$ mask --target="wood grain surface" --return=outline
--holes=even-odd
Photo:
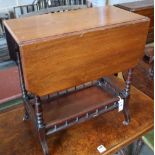
[[[68,95],[62,96],[57,99],[54,100],[54,99],[50,101],[50,99],[45,102],[43,102],[44,118],[45,122],[55,124],[60,122],[64,122],[64,120],[73,120],[70,118],[74,118],[74,120],[76,116],[85,116],[85,113],[89,111],[89,114],[95,112],[96,109],[99,108],[107,106],[115,102],[116,101],[119,99],[110,93],[108,93],[104,90],[103,89],[96,86],[92,86],[92,87],[87,88],[73,93]]]
[[[115,7],[109,6],[110,7],[97,8],[81,9],[81,10],[49,15],[37,16],[16,20],[5,21],[5,25],[12,35],[14,36],[20,47],[20,51],[25,83],[27,91],[40,96],[46,95],[58,91],[82,84],[89,81],[95,80],[101,77],[122,71],[135,66],[141,56],[142,56],[147,34],[149,22],[148,18],[139,15],[133,14]],[[51,29],[48,26],[53,25]],[[39,25],[35,23],[43,23]]]
[[[56,155],[97,155],[101,154],[97,151],[97,147],[102,144],[108,149],[103,155],[110,155],[117,151],[121,148],[131,143],[145,133],[153,128],[153,100],[135,88],[133,86],[131,89],[131,99],[129,105],[131,116],[131,123],[127,126],[125,126],[121,123],[124,119],[123,114],[113,111],[79,125],[76,125],[66,130],[61,131],[56,134],[52,135],[48,138],[48,143],[51,154]],[[31,124],[28,122],[23,123],[22,119],[23,111],[23,107],[18,107],[5,113],[4,112],[0,114],[0,154],[4,155],[42,155],[42,151],[40,146],[37,142],[36,136],[34,135],[33,128],[30,128]],[[117,83],[121,85],[120,81],[116,80]]]
[[[13,19],[4,21],[4,24],[15,39],[17,43],[21,45],[22,44],[26,42],[30,42],[45,38],[48,39],[54,38],[57,36],[61,36],[71,34],[76,32],[76,33],[80,34],[84,31],[87,31],[91,29],[102,27],[108,27],[114,25],[114,26],[119,25],[126,23],[130,23],[133,21],[145,19],[146,18],[140,15],[130,13],[127,11],[118,8],[113,6],[106,6],[108,7],[90,8],[83,9],[59,13],[51,14],[47,14],[18,19]]]
[[[83,83],[88,81],[95,80],[103,76],[110,75],[127,69],[133,67],[137,64],[138,60],[143,56],[143,51],[145,43],[148,25],[148,22],[144,22],[142,23],[137,23],[115,28],[86,33],[87,34],[73,36],[55,40],[37,43],[26,45],[22,47],[21,56],[25,80],[26,88],[27,90],[40,96],[50,93],[69,88]]]

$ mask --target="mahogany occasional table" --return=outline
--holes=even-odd
[[[130,98],[130,91],[132,71],[134,67],[142,56],[146,40],[149,24],[149,18],[126,11],[113,6],[96,8],[90,8],[60,13],[41,15],[19,19],[9,20],[4,22],[6,34],[9,50],[12,51],[12,57],[17,63],[19,67],[20,79],[25,109],[24,120],[31,119],[36,128],[38,136],[44,155],[49,155],[47,137],[52,134],[76,124],[93,118],[116,109],[123,112],[124,116],[124,125],[128,125],[130,121],[130,115],[128,105]],[[126,84],[122,88],[117,82],[105,77],[112,74],[128,69],[128,74]]]

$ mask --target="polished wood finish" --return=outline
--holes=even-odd
[[[124,3],[118,4],[114,6],[116,6],[123,9],[136,13],[142,15],[146,16],[150,18],[150,23],[148,35],[147,39],[147,43],[155,41],[154,40],[154,1],[152,0],[142,0],[144,1],[139,1]]]
[[[93,8],[67,12],[63,13],[37,16],[22,19],[12,20],[5,22],[5,28],[9,31],[5,31],[8,33],[14,38],[19,69],[22,90],[25,108],[24,121],[30,117],[33,120],[36,127],[41,146],[45,155],[48,155],[48,147],[46,139],[48,135],[95,117],[102,114],[118,108],[118,101],[121,97],[124,101],[123,113],[125,117],[124,125],[128,125],[130,121],[130,116],[128,110],[128,105],[130,94],[130,89],[132,68],[137,64],[138,60],[142,57],[149,23],[149,19],[143,16],[133,14],[115,7],[109,6],[110,7]],[[101,77],[116,73],[129,68],[128,77],[125,86],[121,90],[118,85],[116,88],[111,80]],[[55,99],[52,107],[46,108],[53,114],[48,116],[49,117],[53,116],[50,123],[45,120],[47,112],[43,106],[43,102],[42,98],[54,93],[60,94],[65,90],[64,98],[59,97]],[[84,87],[89,81],[93,84],[87,89]],[[72,92],[68,91],[73,87],[77,88]],[[81,85],[84,90],[77,90]],[[8,34],[8,40],[12,38]],[[48,28],[53,24],[53,28]],[[49,99],[47,99],[48,104],[49,106]],[[98,89],[94,89],[95,85]],[[110,91],[110,95],[106,93]],[[97,90],[102,88],[102,91]]]
[[[108,7],[90,8],[82,9],[73,11],[63,12],[65,13],[46,14],[38,16],[34,16],[26,18],[17,19],[13,19],[5,21],[4,20],[4,24],[19,45],[27,44],[30,42],[39,42],[39,40],[49,40],[77,34],[81,34],[81,38],[83,33],[88,31],[89,30],[94,31],[98,28],[100,28],[104,29],[108,27],[114,27],[134,22],[135,21],[144,20],[144,22],[146,18],[139,15],[133,14],[130,13],[126,11],[113,6],[106,6]]]
[[[113,111],[102,116],[81,124],[62,131],[49,137],[48,139],[49,149],[50,153],[54,155],[98,155],[97,147],[102,144],[108,149],[103,155],[110,155],[114,153],[123,147],[131,143],[153,128],[153,100],[148,97],[138,90],[132,86],[131,91],[131,98],[129,105],[132,118],[131,123],[127,126],[122,125],[123,115],[122,115],[116,111]],[[17,107],[5,113],[4,112],[0,114],[0,154],[10,155],[14,154],[18,154],[31,155],[29,154],[38,155],[42,155],[42,152],[33,132],[33,128],[30,128],[30,123],[23,123],[21,116],[23,112],[23,107]],[[117,79],[115,82],[120,83]],[[122,88],[124,87],[121,83]]]
[[[105,75],[109,75],[113,73],[121,71],[134,66],[142,55],[147,33],[149,21],[148,18],[139,15],[133,14],[110,5],[109,7],[84,9],[77,11],[73,11],[62,13],[37,16],[21,19],[12,20],[4,22],[6,27],[15,39],[18,44],[19,45],[23,69],[25,86],[26,86],[26,90],[37,95],[42,96],[54,92],[65,89],[93,80],[97,79]],[[53,29],[48,27],[54,24]]]
[[[104,91],[99,87],[93,86],[91,86],[91,87],[83,89],[79,91],[77,91],[69,95],[66,95],[54,100],[47,100],[43,105],[44,112],[44,116],[45,122],[50,122],[53,124],[57,124],[62,123],[66,120],[68,119],[74,118],[78,115],[81,114],[81,115],[84,114],[89,111],[93,113],[99,107],[103,107],[108,105],[113,102],[118,101],[118,98],[113,96],[112,94]]]
[[[139,23],[112,29],[94,32],[86,33],[81,37],[78,35],[61,39],[58,39],[51,41],[36,43],[30,45],[26,45],[22,47],[21,56],[26,87],[27,90],[31,92],[40,96],[50,93],[65,89],[93,80],[100,78],[105,75],[109,75],[113,73],[121,71],[135,66],[142,55],[146,37],[148,23]],[[42,53],[44,49],[46,51],[43,55]],[[112,42],[109,44],[107,43]],[[123,47],[126,46],[126,48]]]

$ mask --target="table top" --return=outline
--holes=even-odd
[[[123,126],[122,122],[124,118],[122,113],[116,110],[102,115],[91,120],[69,128],[65,130],[59,132],[48,137],[49,152],[55,155],[97,155],[101,154],[96,150],[99,145],[103,145],[108,149],[103,155],[111,154],[117,151],[121,148],[131,143],[136,139],[140,137],[148,131],[153,129],[153,118],[154,120],[153,111],[153,100],[135,88],[133,86],[131,89],[131,99],[129,103],[129,107],[131,116],[131,123],[127,126]],[[4,113],[4,112],[0,114],[0,140],[1,138],[0,147],[0,154],[4,154],[9,155],[14,154],[18,154],[31,155],[29,154],[38,155],[42,155],[42,151],[40,146],[36,139],[38,138],[34,134],[29,122],[23,122],[22,119],[23,111],[23,107],[20,106]],[[122,82],[119,80],[114,81],[122,86]]]
[[[119,26],[123,24],[126,24],[134,22],[140,20],[144,20],[146,17],[128,12],[128,11],[112,6],[108,6],[104,7],[94,8],[89,8],[71,11],[61,13],[47,14],[17,19],[13,19],[5,21],[4,22],[5,25],[18,44],[22,44],[26,42],[30,42],[42,39],[47,40],[53,38],[57,38],[70,35],[77,34],[84,34],[85,32],[92,31],[96,31],[96,29],[104,29],[106,28]]]
[[[115,5],[126,10],[131,11],[137,11],[143,9],[155,8],[154,7],[154,1],[152,0],[139,0],[141,1],[137,1],[125,3],[124,3],[119,4]]]

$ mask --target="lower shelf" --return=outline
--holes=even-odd
[[[100,87],[98,86],[91,86],[88,88],[86,88],[79,91],[74,92],[70,94],[65,95],[53,100],[43,104],[43,112],[45,122],[47,122],[46,126],[47,130],[50,129],[50,133],[53,132],[60,130],[61,128],[66,126],[67,127],[79,122],[81,122],[87,119],[98,116],[101,113],[103,113],[111,109],[111,110],[117,107],[117,101],[120,99],[117,97],[112,95],[112,94],[105,91]]]
[[[117,87],[117,85],[113,85],[112,81],[108,79],[104,78],[97,81],[90,82],[76,87],[71,88],[67,90],[58,92],[54,94],[48,95],[48,99],[47,97],[42,97],[41,99],[43,111],[43,115],[44,121],[46,124],[46,134],[48,135],[73,125],[87,120],[95,117],[103,113],[107,112],[116,108],[118,108],[119,95],[121,91],[122,90]],[[32,115],[34,114],[34,102],[27,102],[27,107],[29,111]],[[32,109],[30,105],[33,105]],[[35,118],[35,114],[33,117]]]

